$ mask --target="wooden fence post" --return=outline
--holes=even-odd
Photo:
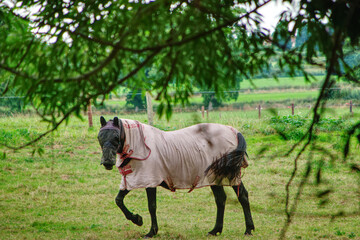
[[[292,111],[292,115],[294,115],[294,103],[292,103],[291,106]]]
[[[88,119],[90,129],[92,127],[93,127],[92,111],[91,104],[91,100],[88,101],[87,109]]]
[[[149,125],[153,126],[153,115],[152,100],[149,92],[146,92],[146,97],[147,107],[148,123]]]
[[[260,120],[261,118],[261,106],[259,103],[258,108],[258,116]]]
[[[204,118],[204,106],[202,106],[201,109],[202,114],[202,118]]]

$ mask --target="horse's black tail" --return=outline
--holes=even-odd
[[[241,171],[241,167],[246,167],[247,163],[244,156],[248,156],[246,150],[246,142],[242,134],[238,133],[237,136],[238,140],[238,144],[237,148],[233,151],[222,156],[214,161],[205,171],[205,175],[212,176],[214,179],[211,181],[215,181],[220,184],[223,179],[228,179],[230,183],[234,182],[236,179],[240,179]]]

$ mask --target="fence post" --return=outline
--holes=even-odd
[[[202,106],[201,109],[202,114],[202,118],[204,118],[204,106]]]
[[[292,111],[292,115],[294,115],[294,103],[292,103],[291,106]]]
[[[148,123],[149,125],[153,126],[153,115],[152,100],[149,92],[146,92],[146,97],[147,107]]]
[[[259,103],[258,108],[258,116],[260,120],[261,118],[261,106]]]
[[[87,109],[88,119],[90,129],[92,127],[93,127],[92,111],[91,104],[91,100],[88,101]]]
[[[352,107],[353,107],[352,100],[350,100],[350,114],[353,114]]]

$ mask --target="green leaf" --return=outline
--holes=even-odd
[[[43,152],[44,154],[44,149],[41,147],[40,146],[37,150],[37,154],[38,152],[39,156],[42,156]]]

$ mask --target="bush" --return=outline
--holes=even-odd
[[[303,137],[306,124],[309,120],[298,115],[290,116],[289,114],[288,116],[284,116],[280,117],[281,116],[272,117],[270,120],[270,125],[286,140],[299,140]]]
[[[126,105],[125,105],[127,109],[133,109],[142,110],[146,109],[146,98],[141,93],[141,91],[137,91],[137,93],[128,94],[126,97]]]
[[[332,88],[327,91],[325,97],[327,99],[341,99],[345,100],[360,99],[360,90],[356,89],[351,89],[347,88],[343,89],[339,88]]]
[[[22,112],[23,108],[23,98],[21,97],[5,97],[7,96],[0,98],[0,113],[4,113],[6,114],[13,113],[17,113]]]

